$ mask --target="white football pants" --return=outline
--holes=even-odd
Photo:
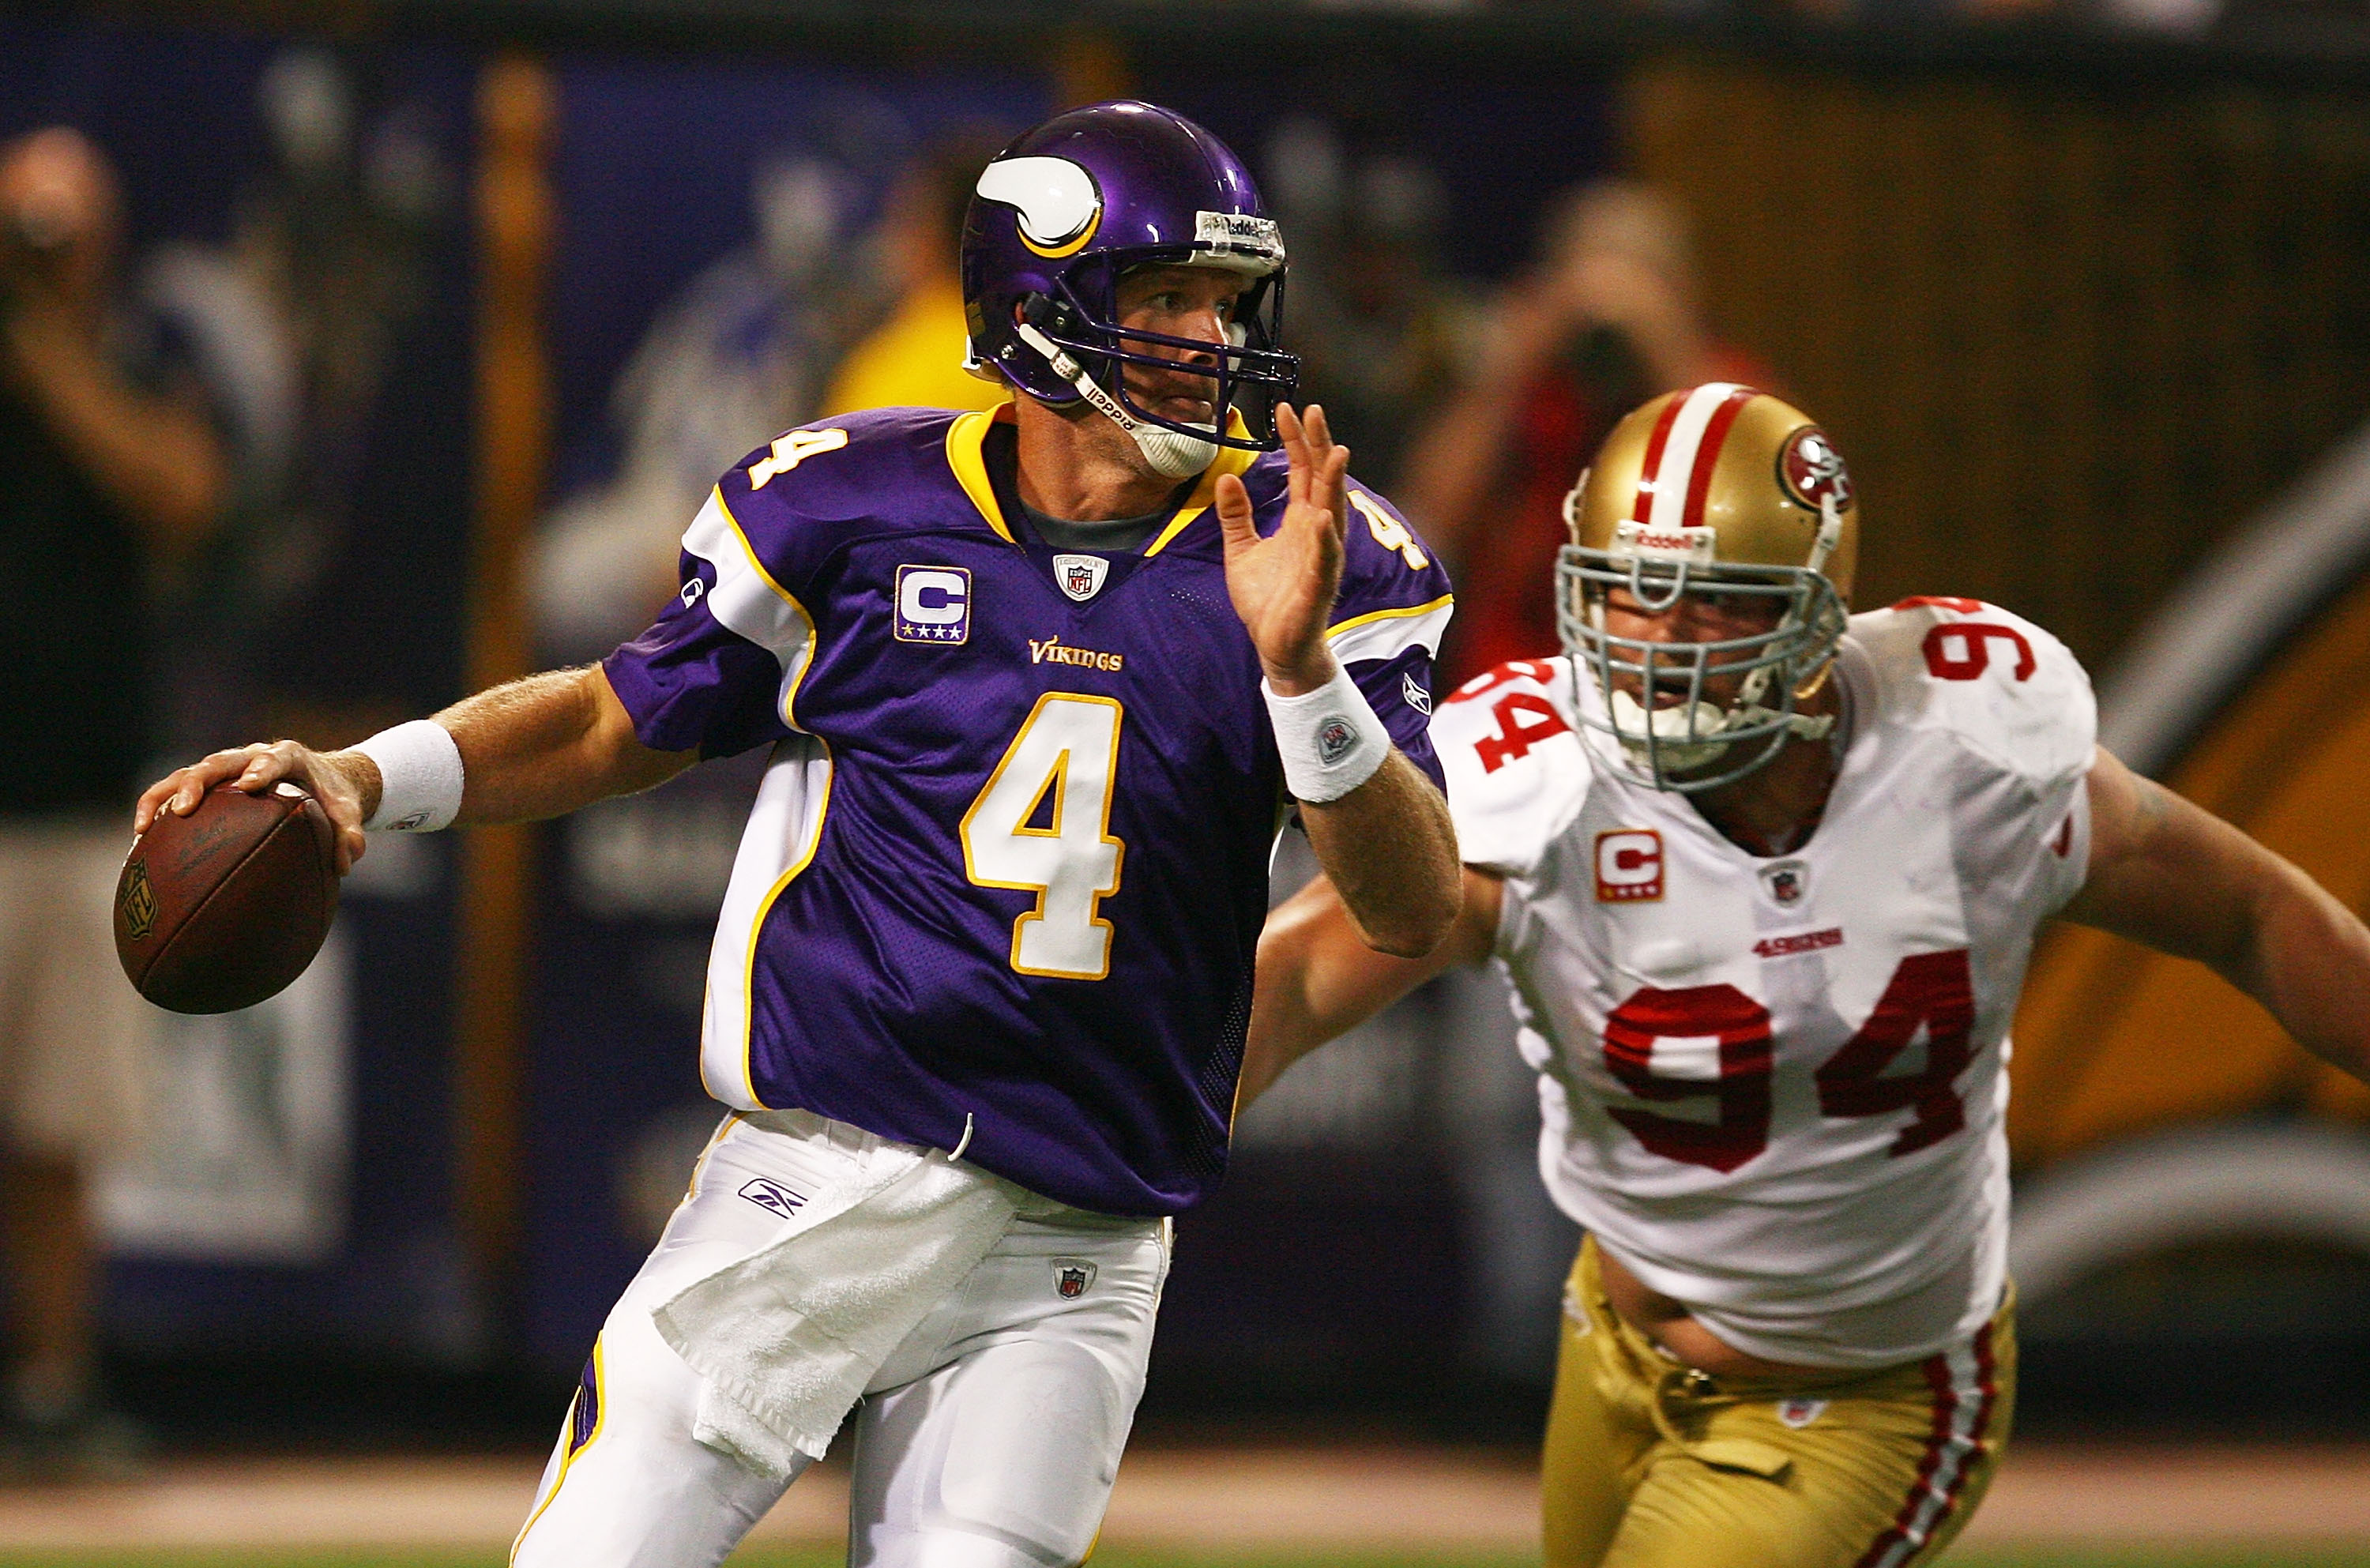
[[[1099,1531],[1140,1392],[1169,1249],[1164,1220],[1103,1216],[1039,1199],[900,1344],[870,1382],[852,1421],[856,1438],[848,1546],[850,1568],[1061,1568],[1082,1562]],[[777,1235],[783,1216],[765,1202],[766,1182],[813,1193],[877,1138],[803,1113],[776,1113],[767,1128],[728,1117],[655,1250],[607,1318],[512,1558],[514,1568],[714,1568],[788,1488],[693,1438],[702,1379],[658,1333],[651,1310]]]

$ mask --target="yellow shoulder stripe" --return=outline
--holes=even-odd
[[[1433,600],[1418,605],[1380,609],[1344,620],[1329,628],[1326,636],[1330,639],[1364,626],[1389,619],[1427,616],[1453,605],[1454,594],[1444,594]]]

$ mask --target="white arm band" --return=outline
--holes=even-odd
[[[431,720],[409,721],[381,732],[351,748],[373,758],[382,777],[382,795],[376,810],[363,824],[365,831],[432,832],[450,825],[461,806],[464,789],[464,767],[459,750],[450,732]]]
[[[1326,686],[1298,696],[1283,697],[1261,681],[1290,794],[1304,803],[1325,803],[1339,800],[1366,781],[1382,765],[1393,748],[1392,737],[1346,669],[1340,669]]]

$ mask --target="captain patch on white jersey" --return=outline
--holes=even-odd
[[[1884,1366],[1929,1355],[1971,1334],[1998,1306],[2006,1270],[2008,1031],[2037,927],[2080,889],[2088,848],[2086,778],[2094,749],[2095,707],[2085,674],[2055,638],[2009,613],[1973,600],[1920,598],[1853,617],[1839,648],[1841,767],[1819,829],[1787,856],[1759,859],[1720,836],[1682,794],[1651,789],[1605,739],[1584,738],[1572,706],[1602,698],[1563,659],[1517,662],[1468,683],[1443,703],[1432,726],[1466,862],[1504,879],[1496,954],[1513,978],[1522,1050],[1542,1075],[1542,1170],[1558,1203],[1649,1286],[1686,1304],[1728,1343],[1774,1361],[1841,1367]]]

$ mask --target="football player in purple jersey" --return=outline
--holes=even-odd
[[[1320,409],[1291,408],[1295,362],[1277,347],[1286,252],[1242,164],[1209,133],[1159,108],[1120,101],[1064,113],[999,153],[979,179],[961,248],[972,369],[1016,390],[996,410],[876,409],[786,432],[725,475],[685,537],[680,592],[649,630],[596,666],[529,677],[329,755],[283,742],[217,754],[153,786],[137,813],[190,810],[212,784],[310,786],[339,824],[341,868],[374,832],[543,818],[662,781],[703,758],[767,746],[771,756],[722,907],[709,972],[701,1060],[707,1088],[730,1108],[662,1240],[604,1323],[512,1561],[520,1564],[715,1564],[857,1412],[851,1562],[1027,1568],[1081,1561],[1096,1535],[1138,1396],[1175,1214],[1207,1194],[1223,1172],[1274,838],[1292,803],[1365,940],[1402,956],[1428,952],[1457,911],[1459,866],[1427,732],[1432,658],[1451,607],[1445,575],[1391,506],[1351,479]]]

